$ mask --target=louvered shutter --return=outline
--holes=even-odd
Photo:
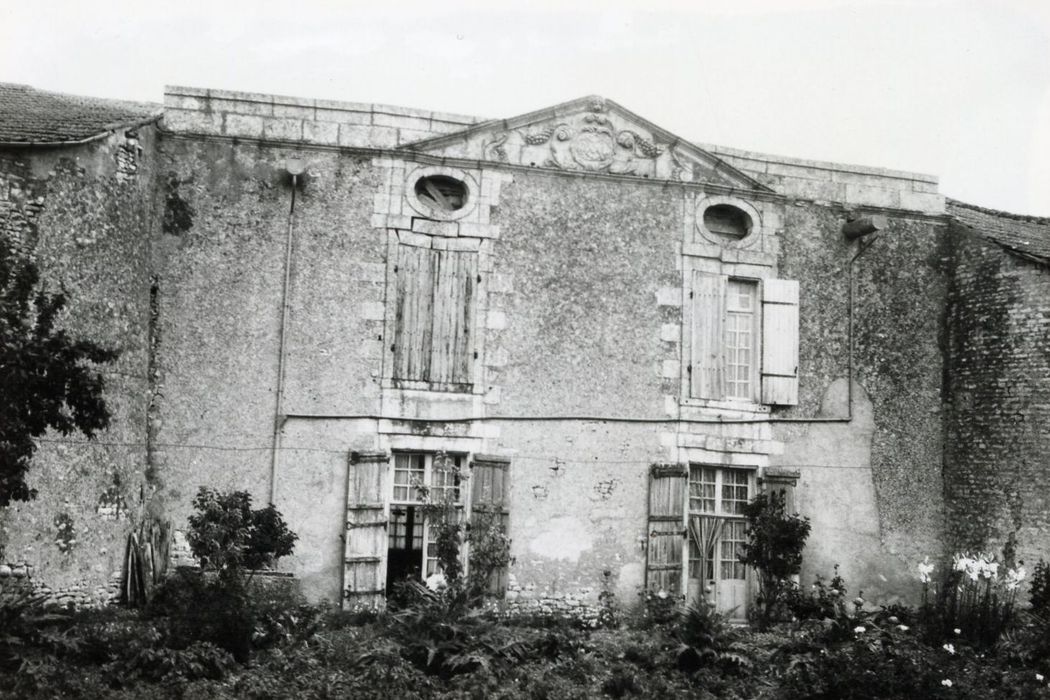
[[[762,352],[761,389],[762,403],[774,405],[796,405],[798,401],[799,303],[799,282],[791,280],[770,279],[762,283]]]
[[[724,319],[726,276],[695,271],[692,275],[691,300],[692,319],[691,340],[692,353],[691,362],[691,393],[694,398],[720,400],[725,397],[724,346]]]
[[[396,301],[393,346],[393,379],[429,381],[431,372],[431,342],[433,326],[434,268],[438,251],[409,245],[399,245],[396,272]]]
[[[683,558],[686,531],[685,518],[687,478],[687,468],[680,464],[655,464],[650,468],[647,560],[646,573],[646,589],[654,591],[663,590],[676,595],[682,592]]]
[[[473,301],[477,271],[477,254],[472,252],[444,251],[434,250],[433,326],[431,356],[431,382],[466,384],[473,382]]]
[[[477,455],[472,463],[471,476],[471,527],[486,527],[498,522],[504,533],[509,533],[509,460],[502,457]],[[505,590],[507,582],[507,570],[494,571],[489,581],[489,593],[500,596]]]
[[[378,608],[384,606],[387,566],[388,539],[387,535],[386,484],[389,456],[381,453],[352,453],[349,464],[343,588],[346,605],[352,607]]]

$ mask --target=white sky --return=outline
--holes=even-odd
[[[589,3],[548,0],[508,4],[467,0],[269,1],[93,2],[49,0],[0,0],[0,80],[27,83],[43,89],[107,97],[161,102],[165,83],[398,105],[492,117],[509,117],[587,94],[602,94],[687,139],[800,157],[939,174],[943,193],[969,202],[1020,213],[1050,215],[1050,3],[1046,0],[734,0],[712,3],[660,0],[630,4],[623,0]]]

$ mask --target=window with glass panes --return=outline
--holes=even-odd
[[[726,288],[725,313],[725,356],[725,383],[727,397],[752,400],[755,396],[757,373],[756,343],[757,329],[757,283],[734,279],[730,279]]]
[[[424,553],[421,562],[421,574],[424,578],[438,571],[437,550],[428,525],[420,507],[425,503],[434,504],[452,502],[458,510],[462,508],[460,472],[464,458],[460,455],[413,453],[394,453],[393,491],[391,501],[389,536],[389,549],[420,551]]]
[[[705,517],[706,525],[702,528],[706,534],[708,528],[714,528],[713,548],[702,555],[694,537],[689,537],[689,569],[691,578],[704,578],[704,571],[710,572],[715,570],[716,559],[719,579],[744,579],[745,567],[738,559],[746,538],[745,522],[743,518],[744,507],[750,499],[751,470],[697,465],[691,465],[689,477],[689,515]]]

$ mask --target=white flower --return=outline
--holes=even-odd
[[[901,624],[897,626],[900,631],[908,631],[909,627],[907,625]]]
[[[1036,673],[1035,676],[1036,680],[1040,682],[1044,681],[1044,677],[1041,673]]]
[[[954,634],[959,635],[961,634],[961,630],[960,628],[956,628],[952,631],[954,631]]]
[[[923,562],[919,563],[918,567],[919,575],[919,580],[924,584],[929,583],[931,579],[930,575],[934,569],[934,564],[929,562],[929,557],[925,556]]]
[[[866,630],[867,629],[863,626],[856,626],[853,631],[857,634],[861,634],[865,632]]]
[[[665,590],[660,589],[662,590],[658,591],[656,595],[661,599],[666,599],[668,596],[668,592]]]
[[[443,574],[439,571],[426,578],[425,583],[427,588],[433,591],[438,591],[447,587],[447,582]]]
[[[945,644],[944,644],[942,648],[950,654],[953,655],[955,654],[955,649],[953,645],[949,643]]]
[[[1012,591],[1017,589],[1026,576],[1026,572],[1023,566],[1013,569],[1007,570],[1005,577],[1005,585],[1008,591]]]
[[[945,679],[941,681],[941,685],[949,688],[953,686],[953,682],[949,679]]]

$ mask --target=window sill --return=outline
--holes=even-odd
[[[743,413],[756,413],[769,414],[771,411],[771,407],[767,405],[746,401],[720,401],[704,399],[688,398],[680,398],[679,403],[682,408],[702,408],[713,409],[723,411],[733,411]]]
[[[433,392],[440,393],[470,394],[479,393],[474,391],[474,385],[471,383],[457,383],[435,382],[400,379],[386,379],[383,384],[383,388]]]

